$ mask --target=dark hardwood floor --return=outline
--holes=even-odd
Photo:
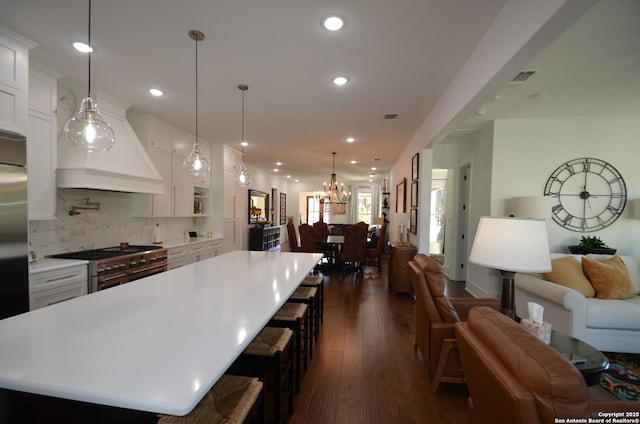
[[[466,402],[468,395],[465,385],[442,384],[437,395],[431,394],[426,370],[420,356],[414,348],[414,299],[408,295],[393,295],[387,290],[386,263],[380,276],[374,267],[366,267],[364,277],[354,281],[354,273],[345,277],[340,273],[325,274],[325,319],[308,371],[304,374],[301,393],[295,396],[294,413],[289,419],[289,423],[316,423],[320,424],[341,423],[416,423],[445,424],[466,423]],[[463,283],[449,282],[448,289],[451,296],[465,295]]]

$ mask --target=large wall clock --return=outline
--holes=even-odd
[[[626,204],[627,195],[626,186],[621,174],[611,165],[603,160],[592,158],[578,158],[567,162],[558,167],[551,175],[546,183],[544,195],[552,198],[552,219],[561,226],[570,230],[580,232],[591,232],[603,229],[616,221],[623,211]]]

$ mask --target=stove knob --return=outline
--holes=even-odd
[[[130,261],[129,265],[132,266],[136,266],[137,264],[136,260],[134,259]]]
[[[113,268],[111,267],[107,266],[103,268],[102,271],[105,272],[109,271]]]
[[[146,263],[148,261],[144,258],[141,258],[139,262],[141,265]]]

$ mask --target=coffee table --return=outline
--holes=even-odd
[[[567,334],[553,330],[551,335],[550,346],[562,354],[570,360],[583,376],[587,385],[592,386],[600,382],[603,372],[609,368],[609,360],[599,351],[590,345]]]

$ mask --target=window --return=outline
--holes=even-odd
[[[359,191],[357,197],[357,222],[361,221],[365,222],[369,224],[372,222],[372,193],[369,191]]]
[[[320,207],[320,201],[313,196],[307,196],[306,201],[307,205],[306,222],[310,225],[323,219],[323,208]]]

